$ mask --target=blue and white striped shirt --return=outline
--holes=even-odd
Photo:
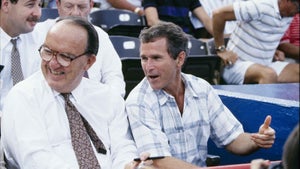
[[[250,61],[264,65],[271,63],[276,49],[279,43],[281,38],[287,29],[293,17],[281,17],[278,6],[278,0],[252,0],[248,1],[235,2],[233,5],[236,18],[238,22],[236,28],[233,32],[231,36],[227,46],[228,50],[231,50],[238,54],[239,59],[244,60]]]
[[[210,136],[218,147],[222,147],[233,141],[237,136],[244,131],[240,123],[221,101],[219,97],[211,86],[204,80],[194,76],[182,73],[183,81],[185,85],[184,108],[182,116],[179,110],[174,97],[162,90],[153,90],[146,79],[143,79],[132,91],[129,95],[126,101],[126,109],[135,141],[138,148],[138,152],[148,152],[153,156],[172,156],[194,164],[200,166],[206,166],[205,162],[207,153],[207,143]]]

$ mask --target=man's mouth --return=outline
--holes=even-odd
[[[50,69],[50,72],[55,75],[60,75],[65,74],[65,72],[59,71],[55,71]]]

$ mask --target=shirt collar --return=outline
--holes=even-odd
[[[79,85],[74,89],[70,92],[72,96],[70,97],[73,98],[76,102],[82,100],[82,97],[86,91],[86,83],[91,83],[89,82],[90,80],[91,79],[82,78],[82,79]],[[60,95],[61,94],[53,89],[51,89],[49,85],[48,85],[51,90],[52,90],[54,97],[56,97]],[[45,82],[47,83],[46,79]]]
[[[190,77],[183,73],[181,73],[181,75],[183,82],[185,86],[185,97],[190,97],[190,96],[194,97],[198,97],[197,92],[195,91],[191,80]],[[174,99],[174,97],[168,93],[163,90],[158,90],[153,92],[157,93],[156,94],[158,98],[160,105],[162,105],[166,103],[169,99]]]
[[[5,47],[9,44],[11,39],[13,38],[11,37],[0,27],[1,41],[1,51],[3,51]]]

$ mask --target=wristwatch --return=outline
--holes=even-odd
[[[221,45],[221,46],[215,48],[216,52],[224,52],[226,49],[225,45]]]

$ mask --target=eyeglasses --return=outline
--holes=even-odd
[[[47,47],[43,45],[38,49],[40,55],[43,60],[48,62],[49,61],[54,57],[52,56],[56,56],[57,62],[63,66],[69,66],[72,61],[88,53],[87,51],[81,54],[76,56],[68,53],[65,53],[54,51]]]

